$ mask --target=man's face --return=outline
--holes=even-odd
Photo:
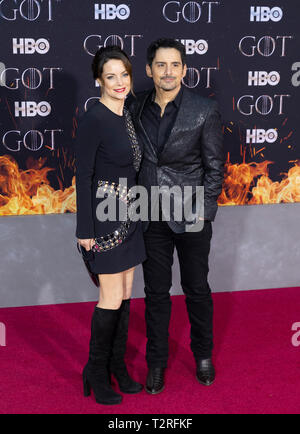
[[[173,48],[159,48],[156,52],[156,54],[151,67],[148,65],[146,66],[146,70],[148,77],[152,78],[154,82],[155,87],[159,88],[165,91],[173,91],[176,89],[180,90],[182,79],[185,77],[187,68],[182,62],[180,53],[177,49]]]

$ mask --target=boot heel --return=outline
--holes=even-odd
[[[83,376],[83,389],[84,397],[89,397],[91,394],[91,387],[86,376]]]

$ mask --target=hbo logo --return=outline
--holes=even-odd
[[[277,130],[273,129],[266,130],[262,129],[252,129],[254,130],[247,129],[246,136],[246,143],[262,143],[266,142],[269,143],[273,143],[277,140],[278,136]]]
[[[25,101],[21,102],[15,102],[15,117],[34,117],[38,115],[42,117],[44,117],[48,116],[51,112],[51,107],[49,103],[44,101],[37,104],[36,102],[30,101],[23,102]]]
[[[269,73],[265,71],[249,71],[248,76],[248,86],[263,86],[270,85],[274,86],[278,84],[280,80],[280,75],[277,71],[273,71]]]
[[[116,18],[121,20],[125,20],[129,18],[130,14],[130,10],[128,6],[124,4],[117,6],[113,4],[95,4],[95,20],[100,20],[98,19],[107,20],[115,20]]]
[[[200,55],[201,55],[205,54],[208,50],[208,45],[207,41],[203,40],[199,40],[195,42],[194,40],[187,40],[181,39],[180,42],[185,46],[187,55],[191,55],[196,53]]]
[[[268,8],[270,7],[251,7],[250,10],[250,21],[265,22],[271,21],[276,22],[280,21],[282,19],[283,15],[282,9],[278,7]]]
[[[28,38],[24,38],[16,39],[18,38],[13,38],[13,54],[34,54],[36,53],[41,54],[45,54],[49,52],[50,46],[48,40],[44,39],[39,39],[35,41],[34,39]]]

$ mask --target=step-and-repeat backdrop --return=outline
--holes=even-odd
[[[151,41],[160,37],[172,37],[181,41],[187,48],[188,72],[183,85],[219,102],[223,118],[224,144],[227,154],[226,172],[223,191],[219,199],[219,205],[263,204],[300,201],[300,157],[299,146],[300,124],[299,106],[300,74],[300,33],[299,20],[300,6],[296,0],[272,1],[245,0],[193,1],[144,0],[115,1],[103,3],[90,0],[0,0],[0,24],[1,40],[0,63],[0,215],[37,214],[75,212],[74,159],[74,142],[79,118],[99,94],[99,89],[93,80],[90,67],[93,55],[99,47],[116,44],[123,48],[132,59],[136,91],[151,87],[151,80],[145,76],[146,49]]]

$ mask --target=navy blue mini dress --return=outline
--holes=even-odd
[[[76,186],[77,216],[76,237],[80,239],[94,238],[96,242],[89,264],[93,274],[112,274],[121,272],[131,268],[143,262],[146,258],[141,221],[133,221],[129,218],[124,218],[124,206],[129,207],[132,202],[130,190],[137,183],[137,174],[140,166],[142,155],[136,136],[130,114],[125,107],[122,116],[116,114],[99,101],[94,104],[82,117],[77,131],[75,148]],[[104,221],[105,207],[100,205],[103,200],[107,204],[110,199],[116,204],[114,218]],[[121,219],[119,212],[122,208],[123,212]]]

